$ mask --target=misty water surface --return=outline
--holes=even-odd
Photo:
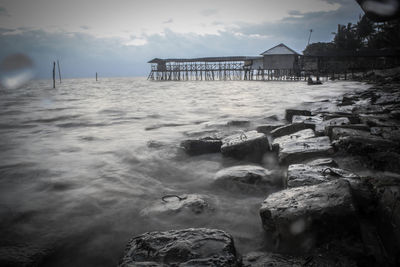
[[[211,227],[226,230],[234,236],[236,247],[241,254],[261,248],[267,243],[261,225],[258,211],[261,201],[268,195],[255,195],[230,193],[211,185],[214,174],[222,168],[243,163],[232,159],[223,159],[218,153],[188,158],[179,147],[180,140],[198,136],[203,132],[232,132],[241,128],[227,127],[226,123],[233,120],[248,120],[261,124],[267,116],[276,115],[282,120],[286,108],[294,107],[302,102],[329,99],[364,86],[354,82],[328,82],[321,86],[307,86],[305,82],[149,82],[142,78],[112,78],[96,82],[92,79],[68,79],[52,90],[50,81],[34,81],[20,89],[0,89],[0,255],[13,255],[22,258],[41,258],[43,266],[115,266],[122,255],[126,244],[131,237],[148,231],[195,227]],[[214,212],[196,215],[184,213],[170,216],[141,216],[139,211],[161,200],[163,194],[194,193],[208,194],[213,200]],[[273,159],[267,158],[263,163],[266,168],[277,168]]]

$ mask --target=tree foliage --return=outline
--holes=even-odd
[[[339,25],[332,42],[326,43],[313,43],[307,46],[305,50],[303,51],[305,55],[326,53],[347,50],[355,50],[367,48],[371,49],[390,48],[400,48],[400,20],[398,19],[381,23],[373,22],[365,15],[361,16],[356,24],[349,23],[346,25]]]

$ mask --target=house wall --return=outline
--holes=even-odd
[[[264,69],[293,69],[295,68],[295,64],[297,57],[296,55],[264,55],[264,60],[263,65]]]

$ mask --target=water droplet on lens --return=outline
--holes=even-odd
[[[14,89],[20,87],[26,83],[34,77],[34,64],[32,60],[26,55],[22,54],[13,54],[4,58],[0,65],[0,81],[3,86],[9,89]]]

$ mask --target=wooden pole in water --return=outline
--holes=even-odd
[[[96,71],[96,81],[98,81],[98,73]]]
[[[60,85],[62,82],[60,68],[59,60],[57,60],[58,71],[59,75]]]
[[[55,64],[56,64],[54,60],[53,65],[53,73],[52,71],[53,79],[53,88],[55,88]]]

